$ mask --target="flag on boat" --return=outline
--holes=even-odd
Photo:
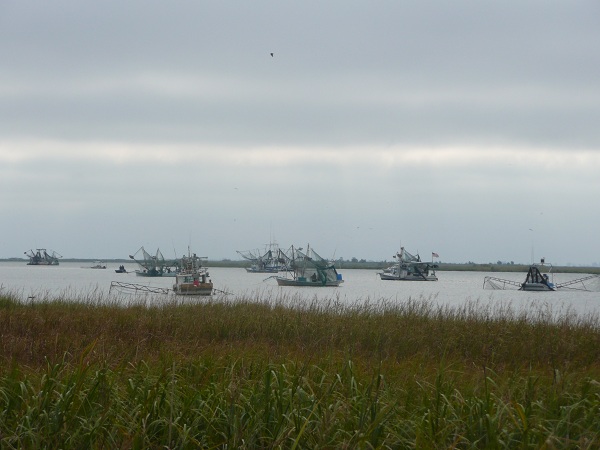
[[[432,252],[432,257],[437,258],[439,258],[439,254],[434,252]]]

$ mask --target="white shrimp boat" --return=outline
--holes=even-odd
[[[36,249],[36,251],[30,250],[28,252],[24,252],[30,259],[27,265],[39,265],[48,266],[59,265],[58,259],[63,257],[54,251],[50,250],[49,252],[45,249]]]
[[[435,270],[439,266],[432,262],[423,262],[418,254],[414,256],[401,247],[400,251],[393,257],[397,260],[393,265],[378,273],[381,280],[412,281],[437,281],[438,279]]]
[[[175,274],[175,282],[173,285],[173,290],[176,295],[195,296],[210,296],[213,292],[213,284],[209,277],[208,269],[202,265],[201,261],[206,258],[199,257],[195,254],[182,258],[180,270]]]

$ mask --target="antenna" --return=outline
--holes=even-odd
[[[534,264],[534,231],[532,228],[528,228],[531,233],[531,264]]]

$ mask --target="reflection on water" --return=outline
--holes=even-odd
[[[381,281],[374,270],[350,269],[340,269],[345,281],[339,288],[289,287],[278,287],[275,281],[267,274],[248,273],[242,268],[209,268],[210,275],[216,289],[233,294],[227,297],[233,299],[241,297],[261,301],[301,301],[336,302],[350,305],[385,302],[404,302],[410,300],[428,300],[436,304],[461,307],[469,302],[496,308],[511,306],[514,310],[547,309],[558,315],[573,313],[587,316],[600,314],[600,294],[596,292],[566,291],[548,292],[492,291],[482,289],[484,278],[489,273],[473,272],[438,272],[439,282]],[[21,298],[39,299],[60,297],[70,299],[108,300],[111,281],[145,284],[156,287],[171,288],[174,278],[153,278],[137,277],[133,272],[138,266],[126,262],[125,267],[130,273],[114,273],[120,264],[109,264],[107,269],[97,269],[83,268],[81,263],[62,263],[58,266],[28,266],[23,262],[0,262],[0,283],[3,292],[17,293]],[[525,274],[517,273],[493,273],[496,277],[523,282]],[[555,283],[581,277],[581,274],[555,274]]]

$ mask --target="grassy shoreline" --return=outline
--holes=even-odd
[[[438,271],[461,271],[484,272],[527,272],[529,265],[525,264],[469,263],[439,263]],[[351,269],[381,270],[390,266],[394,262],[388,261],[379,261],[357,262],[346,261],[342,262],[337,261],[335,264],[338,270]],[[600,267],[582,266],[553,266],[553,273],[579,273],[600,274]],[[208,260],[205,265],[208,267],[231,268],[244,268],[249,266],[248,261],[238,260]],[[60,262],[85,263],[92,263],[99,259],[84,259],[62,258]],[[131,263],[131,259],[102,259],[106,264],[113,264],[117,266],[124,263]],[[26,265],[27,260],[23,259],[10,258],[8,259],[0,259],[0,262],[21,262]]]
[[[0,356],[1,448],[165,448],[390,448],[470,448],[596,448],[600,443],[600,318],[578,316],[567,311],[557,314],[546,307],[519,312],[506,305],[475,301],[458,308],[443,307],[428,299],[410,299],[395,304],[389,301],[343,305],[334,298],[327,302],[289,298],[218,298],[190,303],[133,303],[124,305],[102,298],[54,299],[38,303],[18,301],[13,295],[0,296]]]

